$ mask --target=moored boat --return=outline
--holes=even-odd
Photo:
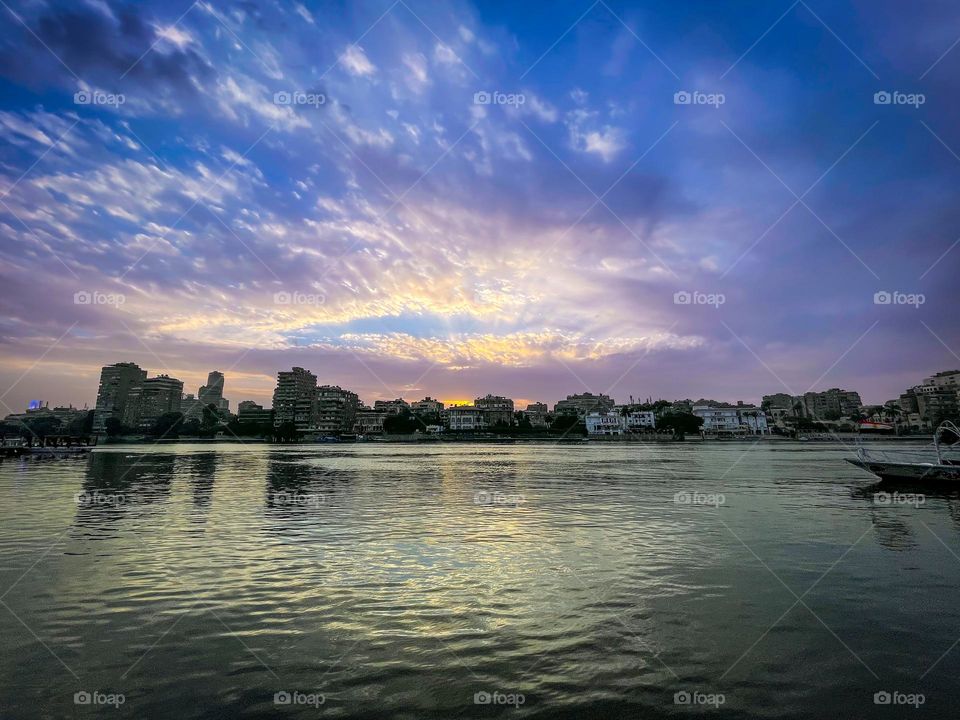
[[[846,458],[848,462],[872,473],[884,481],[921,482],[947,482],[960,481],[960,458],[956,457],[953,449],[960,441],[960,431],[954,423],[946,421],[939,425],[934,435],[933,454],[923,450],[921,455],[909,455],[905,452],[892,453],[866,449],[859,446],[857,459]],[[952,442],[945,445],[941,443],[941,437],[952,437]]]

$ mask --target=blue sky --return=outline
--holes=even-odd
[[[369,400],[395,396],[464,399],[491,392],[551,403],[569,393],[758,400],[763,393],[848,387],[879,403],[938,370],[960,366],[960,328],[955,320],[960,210],[954,196],[960,174],[959,7],[947,2],[578,3],[278,2],[79,2],[6,2],[0,40],[0,277],[4,288],[0,350],[3,403],[16,410],[33,398],[80,404],[93,401],[100,365],[125,360],[182,378],[193,391],[214,367],[226,372],[229,398],[269,400],[276,370],[299,364]]]

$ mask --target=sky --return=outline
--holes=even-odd
[[[3,0],[0,12],[0,413],[19,411],[32,399],[81,406],[95,401],[100,366],[126,360],[180,378],[193,393],[213,368],[226,373],[225,396],[270,403],[277,371],[299,365],[371,402],[397,396],[461,401],[489,393],[549,403],[584,390],[615,396],[759,401],[762,394],[844,387],[881,403],[937,371],[960,367],[960,325],[956,317],[960,239],[960,87],[960,5],[937,1],[595,2],[543,3],[386,0],[370,2]]]

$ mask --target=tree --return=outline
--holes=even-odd
[[[551,433],[559,433],[563,435],[574,434],[586,435],[586,430],[585,424],[580,421],[578,416],[574,415],[559,414],[555,416],[550,427]]]
[[[108,437],[118,437],[123,433],[124,427],[121,421],[115,417],[108,417],[105,422],[105,430]]]
[[[151,435],[159,438],[170,439],[174,439],[178,437],[183,424],[184,417],[182,413],[174,411],[162,414],[156,421],[150,431]]]
[[[423,431],[427,425],[424,421],[408,410],[405,410],[398,414],[391,415],[384,419],[383,426],[383,430],[385,434],[412,434],[418,431]]]
[[[70,422],[66,429],[66,433],[74,436],[89,435],[92,431],[94,415],[94,411],[92,409],[83,415],[79,416]]]
[[[199,418],[191,418],[184,421],[179,430],[180,434],[190,436],[199,436],[201,425]]]
[[[279,426],[275,427],[272,434],[274,439],[278,442],[287,442],[299,439],[300,434],[295,425],[292,421],[284,421]]]
[[[62,429],[61,421],[57,418],[51,415],[39,415],[41,416],[28,418],[22,421],[23,426],[21,434],[25,437],[32,437],[43,438],[49,435],[55,435],[61,433]]]
[[[662,416],[658,424],[658,427],[672,431],[673,439],[678,440],[684,440],[687,433],[698,433],[703,423],[703,419],[690,413],[670,413]]]
[[[205,437],[213,437],[221,424],[223,419],[220,411],[215,404],[209,403],[202,408],[202,417],[200,425],[199,435]]]

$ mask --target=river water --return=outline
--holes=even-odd
[[[428,718],[495,717],[658,718],[720,713],[729,717],[954,717],[960,689],[960,496],[956,492],[879,487],[871,476],[842,461],[850,452],[835,443],[687,443],[647,444],[354,444],[286,447],[230,444],[108,447],[83,460],[0,460],[0,717],[231,718],[235,717]]]

